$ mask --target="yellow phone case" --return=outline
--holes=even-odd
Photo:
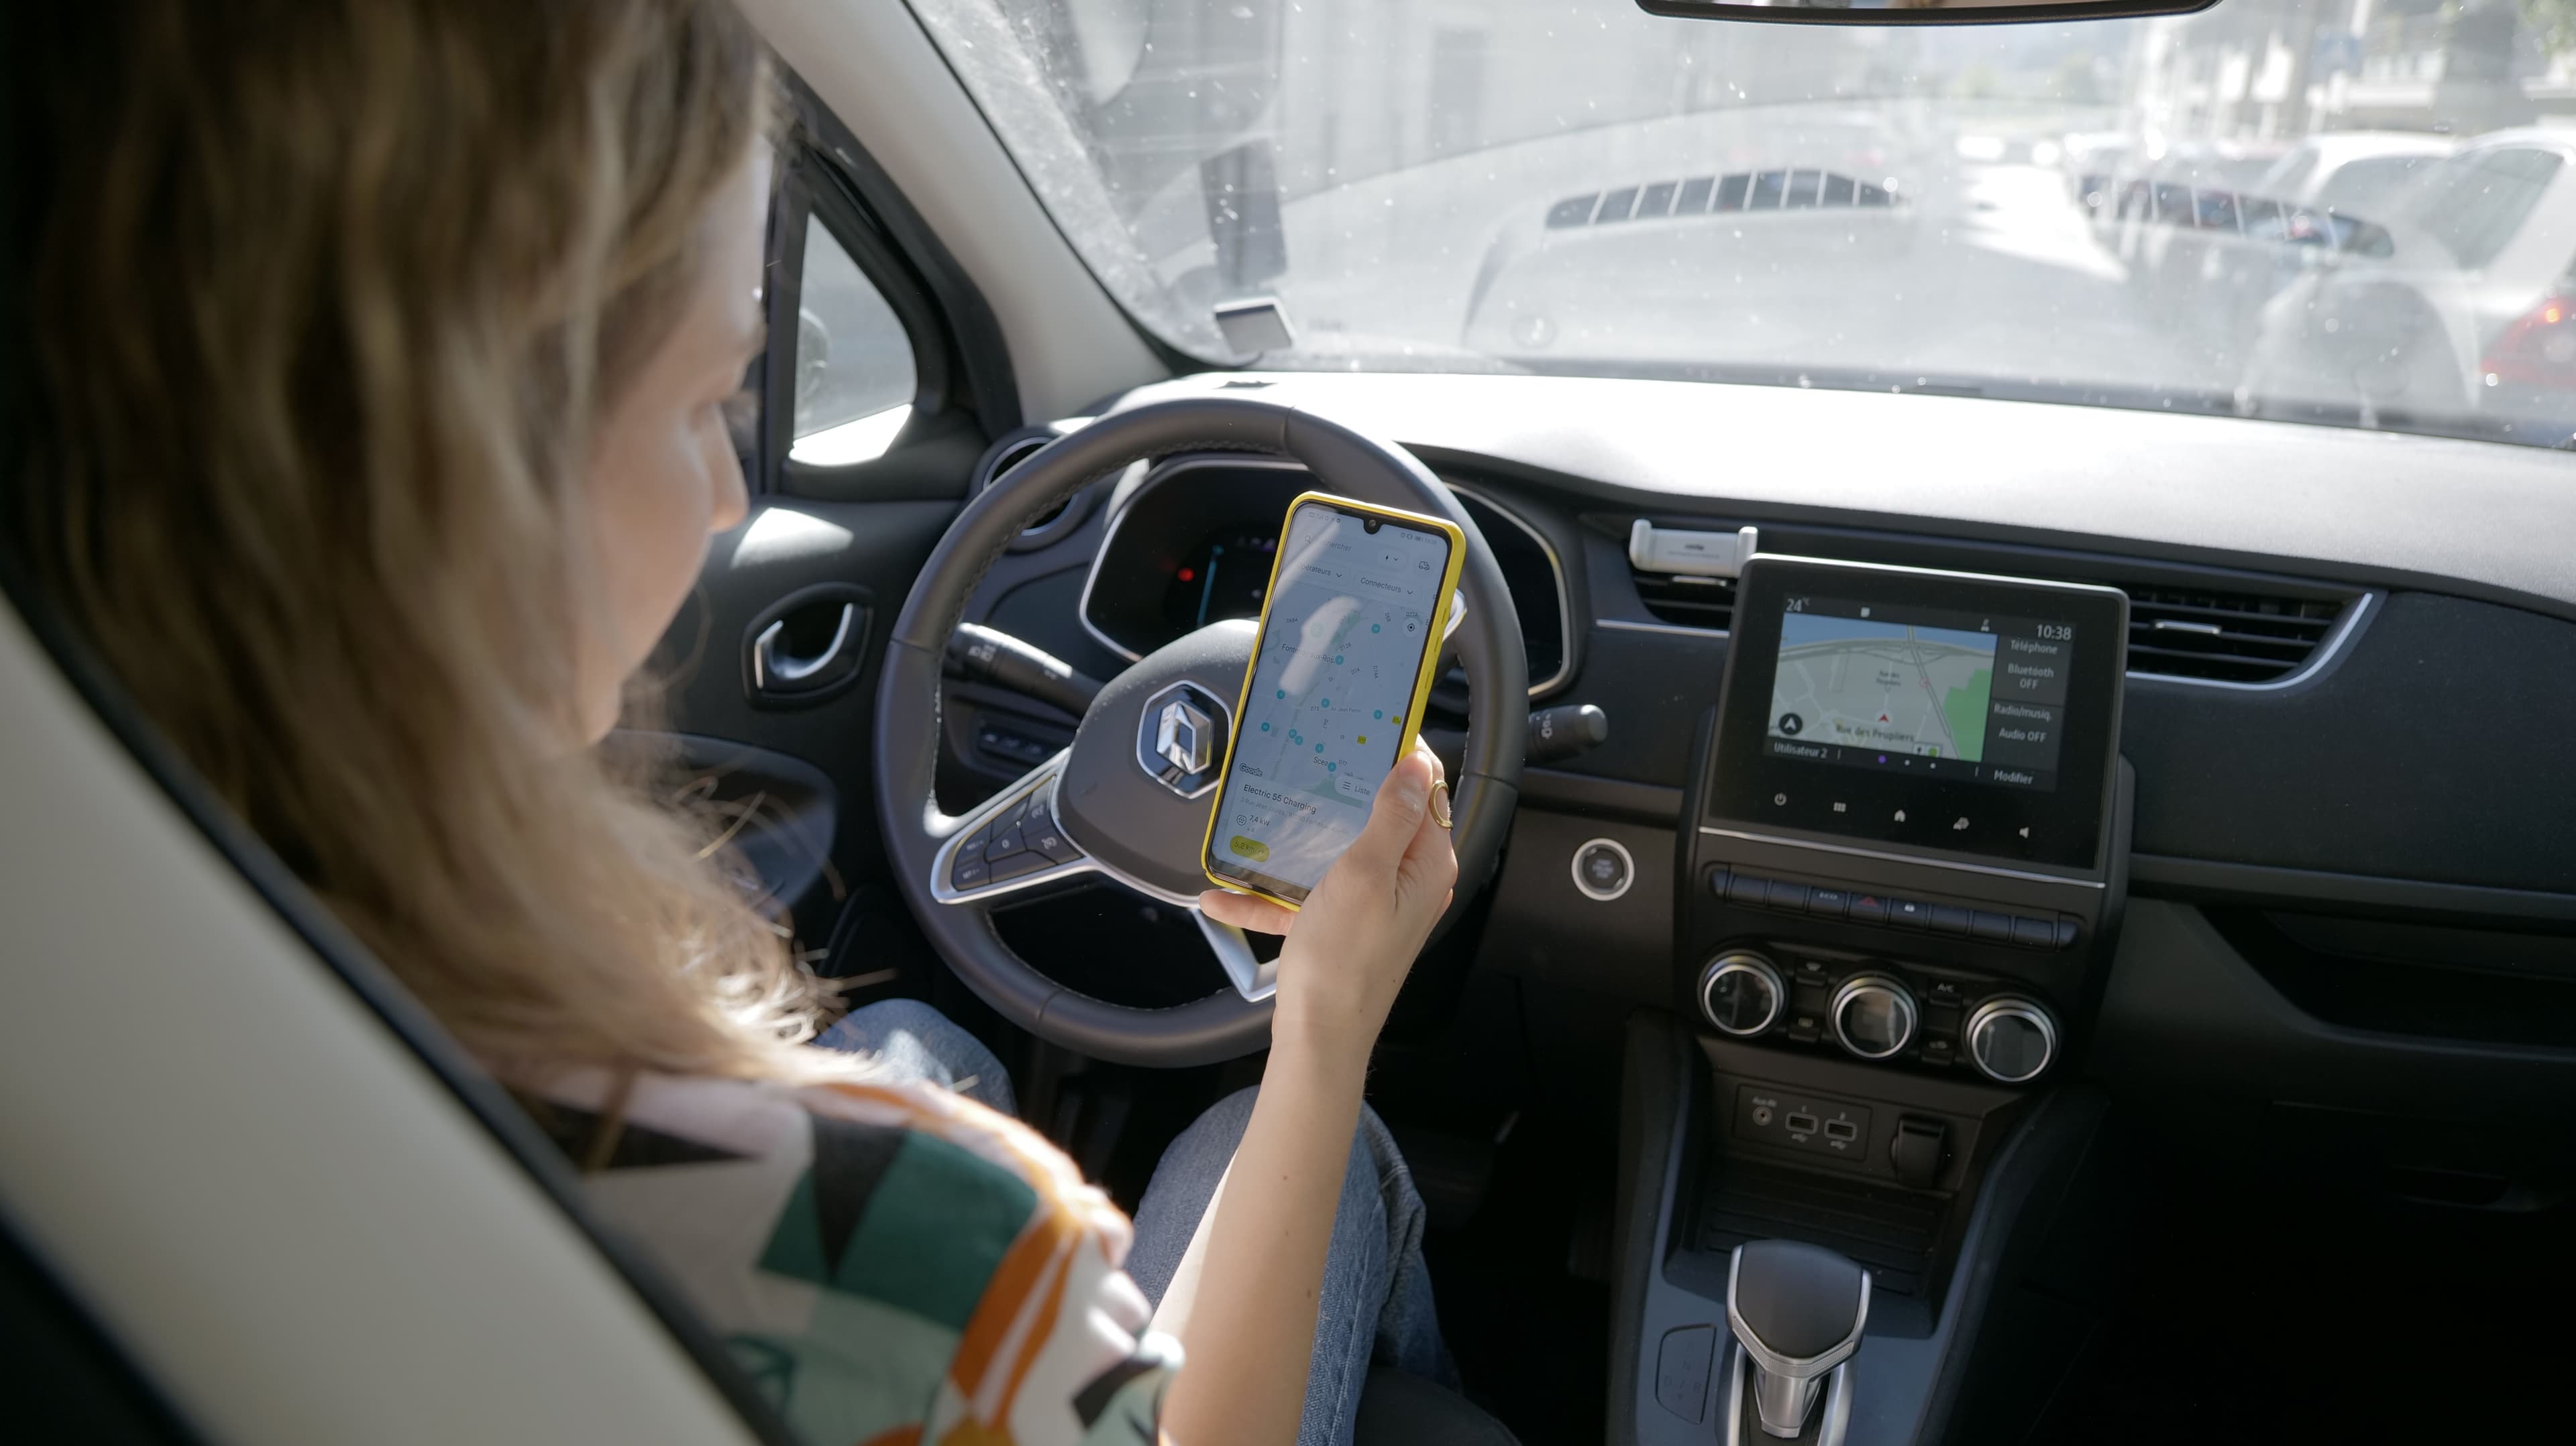
[[[1395,732],[1405,743],[1399,747],[1398,762],[1418,733],[1439,653],[1448,634],[1448,610],[1458,606],[1457,585],[1463,566],[1465,539],[1462,530],[1444,518],[1380,506],[1315,490],[1295,496],[1283,518],[1279,535],[1284,541],[1299,507],[1318,502],[1341,511],[1373,516],[1439,532],[1449,540],[1448,554],[1438,594],[1444,600],[1438,625],[1429,629],[1408,707]],[[1211,867],[1214,828],[1226,800],[1237,733],[1266,639],[1279,568],[1287,552],[1284,546],[1275,550],[1254,646],[1238,695],[1218,776],[1220,784],[1210,808],[1202,843],[1202,872],[1224,890],[1260,897],[1294,911],[1302,905],[1234,879],[1221,876]]]

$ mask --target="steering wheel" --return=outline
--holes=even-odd
[[[901,610],[882,667],[875,708],[875,792],[890,859],[910,907],[941,957],[978,996],[1024,1030],[1087,1055],[1130,1064],[1179,1067],[1226,1060],[1267,1047],[1275,964],[1258,964],[1241,933],[1196,913],[1205,826],[1257,628],[1247,619],[1209,624],[1151,653],[1100,689],[1069,747],[961,817],[944,814],[934,796],[943,654],[977,585],[1021,530],[1086,484],[1140,460],[1208,450],[1284,455],[1307,466],[1320,490],[1450,519],[1468,539],[1461,579],[1467,614],[1450,641],[1470,679],[1470,713],[1462,764],[1451,782],[1459,879],[1454,915],[1489,879],[1514,810],[1527,724],[1527,663],[1516,615],[1496,560],[1471,518],[1422,464],[1397,446],[1292,407],[1249,399],[1195,397],[1116,411],[1052,443],[1007,473],[964,507],[927,560]],[[1002,941],[992,910],[1028,887],[1088,872],[1193,914],[1234,987],[1173,1008],[1136,1008],[1090,997],[1061,985]]]

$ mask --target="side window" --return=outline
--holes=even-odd
[[[2256,187],[2264,197],[2284,201],[2295,201],[2317,166],[2319,158],[2314,149],[2303,147],[2277,165]]]
[[[912,342],[897,314],[818,215],[806,219],[796,333],[791,460],[817,466],[843,466],[869,461],[886,453],[910,419],[919,385]]]
[[[2428,193],[2422,212],[2427,228],[2451,253],[2461,268],[2482,268],[2504,248],[2536,205],[2562,161],[2548,152],[2515,149],[2489,152],[2449,164],[2457,172]]]
[[[2320,208],[2377,220],[2382,218],[2388,202],[2409,181],[2432,165],[2431,157],[2401,156],[2358,159],[2340,169],[2320,188],[2314,203]]]

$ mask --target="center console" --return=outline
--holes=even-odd
[[[2118,752],[2128,601],[2115,589],[1759,554],[1742,565],[1720,704],[1703,728],[1676,844],[1672,1016],[1632,1028],[1622,1189],[1619,1372],[1614,1374],[1614,1439],[1654,1442],[1765,1439],[1739,1390],[1726,1298],[1733,1251],[1763,1241],[1791,1241],[1837,1253],[1868,1273],[1872,1300],[1834,1432],[1855,1443],[1936,1439],[1955,1394],[1995,1255],[2009,1245],[2013,1210],[2050,1176],[2087,1107],[2054,1089],[2083,1047],[2124,900],[2131,784]]]

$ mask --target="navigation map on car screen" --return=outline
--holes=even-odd
[[[1363,828],[1376,791],[1410,737],[1406,720],[1425,647],[1436,635],[1450,540],[1438,533],[1386,521],[1370,533],[1364,517],[1317,504],[1296,508],[1285,537],[1256,667],[1237,726],[1231,764],[1210,839],[1209,856],[1229,868],[1310,889]]]
[[[1793,596],[1783,616],[1766,743],[1772,755],[2049,790],[2055,783],[2073,637],[2071,624]]]

